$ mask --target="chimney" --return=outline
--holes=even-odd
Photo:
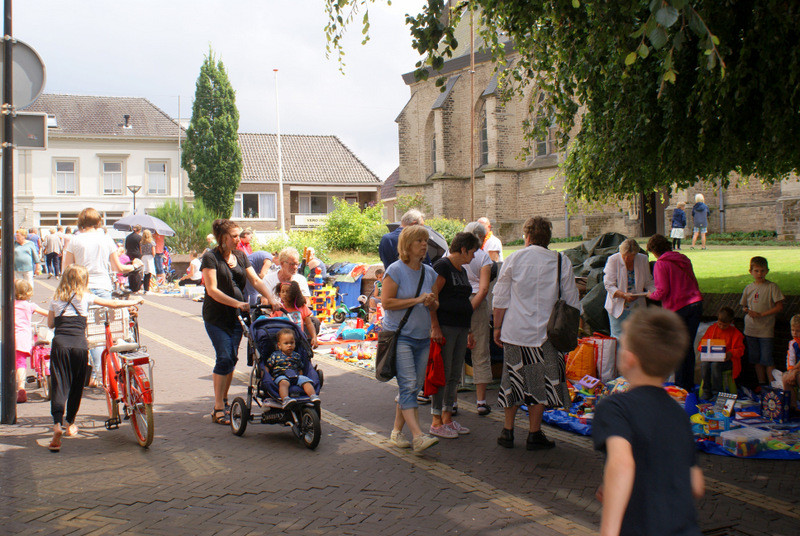
[[[126,114],[124,116],[123,114],[124,122],[123,128],[129,129],[127,128],[132,128],[132,125],[130,125],[130,115]]]

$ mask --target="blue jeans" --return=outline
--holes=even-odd
[[[614,318],[609,312],[608,315],[610,326],[610,336],[619,340],[621,339],[622,333],[622,327],[623,323],[631,313],[633,309],[625,308],[618,318]]]
[[[101,346],[90,349],[89,353],[92,364],[92,376],[90,376],[100,384],[102,381],[102,354],[104,350],[104,346]],[[112,295],[110,290],[93,288],[90,288],[89,291],[96,296],[105,299],[111,299]]]
[[[243,335],[242,327],[239,325],[234,326],[232,330],[226,330],[204,321],[205,328],[215,350],[216,358],[216,362],[213,371],[214,374],[225,376],[232,373],[238,360],[238,351],[240,342]]]
[[[751,364],[760,364],[767,367],[774,367],[773,356],[773,338],[766,338],[747,336],[745,336],[748,353],[748,359]],[[768,378],[768,382],[772,380],[772,378]]]
[[[417,395],[424,383],[430,346],[430,339],[416,339],[402,336],[397,339],[396,362],[397,373],[396,377],[399,389],[398,403],[401,409],[413,409],[418,407]]]
[[[302,386],[306,383],[313,383],[311,379],[306,376],[302,375],[298,375],[296,385],[298,386]],[[286,375],[281,375],[273,379],[276,385],[283,381],[288,381],[291,385],[291,381]]]
[[[163,253],[158,255],[158,253],[154,255],[155,271],[156,274],[159,275],[164,273],[163,260]]]

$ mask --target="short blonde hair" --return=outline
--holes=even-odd
[[[412,226],[405,227],[400,234],[398,242],[398,251],[399,257],[402,262],[407,263],[410,261],[410,253],[411,245],[416,241],[421,239],[428,240],[429,238],[429,234],[426,228],[420,225],[410,225]]]
[[[703,194],[699,193],[695,195],[695,203],[705,202],[704,198]]]
[[[790,320],[790,326],[800,326],[800,314],[795,314],[797,315],[792,316]]]
[[[278,257],[278,264],[294,259],[296,259],[299,263],[300,255],[297,249],[293,247],[286,247],[279,252]]]
[[[33,294],[33,289],[31,285],[28,281],[21,279],[14,280],[15,298],[16,300],[25,301],[29,300]]]
[[[678,367],[683,360],[689,344],[689,336],[685,325],[679,316],[674,312],[665,309],[654,307],[647,308],[637,308],[624,323],[622,346],[636,356],[642,370],[647,376],[665,379]]]
[[[640,247],[637,241],[633,238],[628,238],[619,245],[619,253],[623,255],[630,253],[638,254],[640,251]]]
[[[683,210],[686,206],[686,202],[682,201],[677,203],[677,208]]]

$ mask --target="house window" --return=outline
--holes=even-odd
[[[277,195],[274,193],[243,193],[236,195],[234,199],[233,218],[238,219],[259,219],[276,220],[276,203]]]
[[[72,226],[76,226],[77,222],[78,214],[77,212],[40,212],[39,225],[43,227]]]
[[[154,195],[168,195],[168,185],[167,166],[166,162],[147,162],[148,180],[148,193]]]
[[[76,163],[73,161],[56,161],[56,194],[76,194]]]
[[[488,135],[487,116],[485,107],[484,107],[481,114],[480,141],[480,165],[484,166],[488,164],[489,147],[488,140]]]
[[[437,162],[436,145],[436,139],[435,134],[431,139],[431,154],[432,172],[435,173],[437,172],[437,165],[436,160]]]
[[[300,214],[325,214],[329,213],[329,197],[327,193],[309,193],[305,194],[299,194],[298,198]]]
[[[108,195],[115,194],[123,194],[123,187],[122,162],[103,162],[103,193]]]
[[[542,124],[546,125],[546,138],[539,138],[535,141],[536,149],[535,155],[538,157],[551,155],[557,153],[556,138],[557,128],[554,121],[554,113],[551,107],[545,108],[545,94],[540,92],[537,102],[536,110],[534,118],[534,125],[538,126]]]

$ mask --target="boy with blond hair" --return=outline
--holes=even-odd
[[[603,502],[600,536],[626,534],[663,534],[700,535],[693,497],[702,497],[704,489],[703,473],[697,464],[694,441],[688,416],[672,399],[663,388],[663,382],[681,363],[690,343],[684,323],[676,313],[660,308],[641,308],[633,312],[625,324],[618,365],[631,387],[630,391],[606,397],[598,404],[592,432],[595,449],[605,452],[606,458],[603,482],[597,497]]]
[[[783,389],[791,391],[792,403],[792,408],[797,408],[797,391],[795,388],[798,386],[800,377],[800,314],[793,316],[790,321],[790,326],[792,338],[789,343],[787,354],[787,371],[782,374]]]
[[[774,371],[773,350],[773,341],[776,316],[783,310],[783,304],[784,296],[776,283],[766,280],[769,271],[767,258],[756,256],[751,259],[749,272],[753,277],[754,281],[745,287],[740,303],[745,313],[745,336],[749,360],[755,367],[759,384],[764,387],[770,383]]]

